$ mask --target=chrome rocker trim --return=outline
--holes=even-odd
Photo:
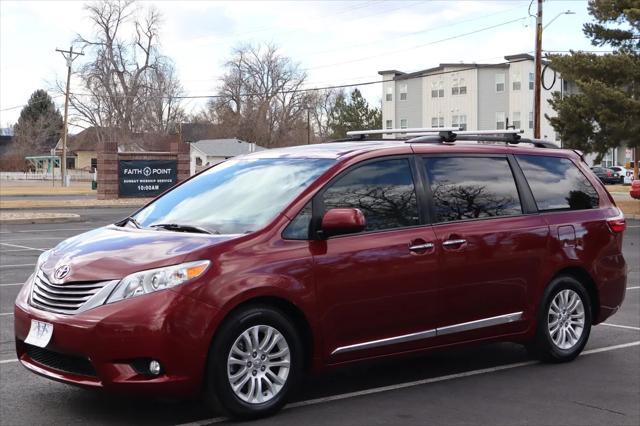
[[[355,351],[380,347],[430,338],[438,336],[473,330],[476,329],[498,325],[505,324],[522,320],[523,312],[518,312],[462,323],[424,331],[382,339],[355,344],[336,348],[330,355],[335,355]]]

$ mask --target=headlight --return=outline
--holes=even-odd
[[[177,286],[200,276],[205,272],[210,264],[209,260],[202,260],[200,261],[190,262],[172,266],[143,271],[131,274],[122,279],[105,303],[109,303],[134,297]]]
[[[41,267],[46,261],[50,255],[52,251],[53,250],[49,249],[40,254],[40,255],[37,260],[35,268],[35,273],[37,273]]]

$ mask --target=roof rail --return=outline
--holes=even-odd
[[[407,143],[452,143],[456,141],[496,142],[502,142],[508,144],[530,143],[539,148],[558,148],[555,144],[542,140],[536,139],[523,138],[519,135],[525,131],[518,129],[511,130],[490,130],[468,131],[462,131],[454,132],[447,130],[440,131],[437,136],[428,134],[412,138],[405,141]]]
[[[349,131],[347,132],[347,136],[358,136],[363,137],[369,135],[398,134],[413,134],[417,133],[422,134],[427,134],[431,133],[436,134],[442,131],[458,131],[462,129],[459,127],[450,127],[446,128],[408,128],[400,129],[396,128],[390,129],[373,129],[369,130]]]

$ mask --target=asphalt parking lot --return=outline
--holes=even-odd
[[[585,353],[572,363],[560,365],[540,364],[530,359],[520,345],[504,343],[434,353],[424,356],[336,370],[324,376],[308,378],[292,403],[277,416],[252,423],[258,425],[342,424],[348,425],[446,424],[607,425],[640,425],[640,221],[629,220],[624,243],[624,252],[630,269],[626,299],[620,311],[605,323],[594,328]],[[94,209],[79,211],[67,208],[67,212],[81,213],[85,221],[62,224],[0,225],[0,425],[43,424],[199,424],[222,423],[226,420],[207,410],[197,401],[171,401],[129,397],[84,390],[42,378],[25,370],[15,358],[13,335],[13,303],[22,283],[32,271],[38,255],[68,237],[127,216],[132,209]]]

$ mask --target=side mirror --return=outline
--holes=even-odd
[[[360,209],[356,208],[334,208],[327,211],[322,218],[321,226],[322,236],[325,238],[336,235],[355,233],[362,231],[366,225],[366,220],[364,215]]]

